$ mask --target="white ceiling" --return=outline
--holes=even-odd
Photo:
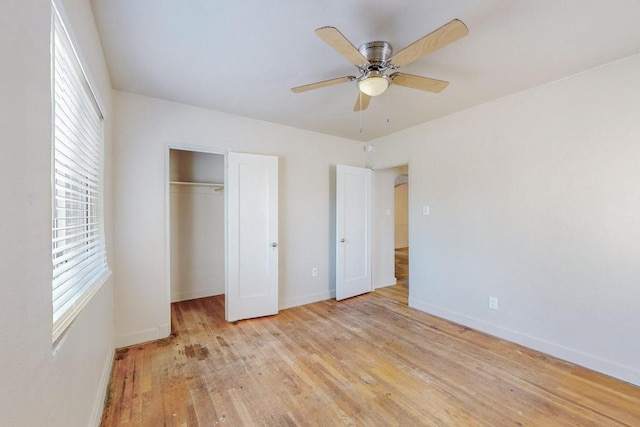
[[[275,0],[91,0],[113,84],[117,89],[309,130],[366,141],[404,129],[463,109],[555,80],[640,51],[640,0],[409,0],[405,1],[357,0]],[[316,28],[329,25],[337,27],[356,47],[367,41],[382,40],[390,42],[396,51],[455,18],[461,19],[471,31],[468,36],[404,67],[400,71],[451,81],[449,87],[438,95],[393,85],[387,93],[372,99],[369,109],[361,115],[352,111],[357,95],[356,83],[352,82],[298,94],[290,92],[291,87],[347,75],[358,75],[358,70],[314,34]]]

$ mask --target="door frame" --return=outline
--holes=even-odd
[[[165,251],[165,297],[168,302],[165,309],[167,310],[166,314],[169,320],[169,331],[168,336],[171,332],[171,241],[171,213],[170,209],[171,203],[171,186],[170,182],[171,178],[171,150],[178,150],[219,155],[223,156],[225,168],[227,160],[227,151],[218,149],[179,143],[170,143],[166,145],[165,156]],[[225,231],[224,253],[225,261],[225,306],[226,304],[226,274],[227,242],[226,193],[224,201],[225,207],[224,229]],[[223,177],[226,181],[226,170]]]

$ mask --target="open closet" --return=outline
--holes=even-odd
[[[174,302],[225,294],[225,235],[224,154],[218,154],[178,149],[170,149],[170,265],[171,301]]]

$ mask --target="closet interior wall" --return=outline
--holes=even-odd
[[[172,302],[223,294],[225,290],[224,199],[224,155],[217,154],[170,149],[170,167],[171,193],[170,197],[171,281],[171,298]]]

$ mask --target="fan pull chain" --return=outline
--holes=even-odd
[[[390,123],[389,112],[389,90],[387,90],[386,93],[386,122],[389,123]]]
[[[359,131],[362,135],[363,131],[363,120],[362,101],[362,96],[360,93],[358,99],[360,108],[359,109],[359,115],[360,127],[360,131]]]

